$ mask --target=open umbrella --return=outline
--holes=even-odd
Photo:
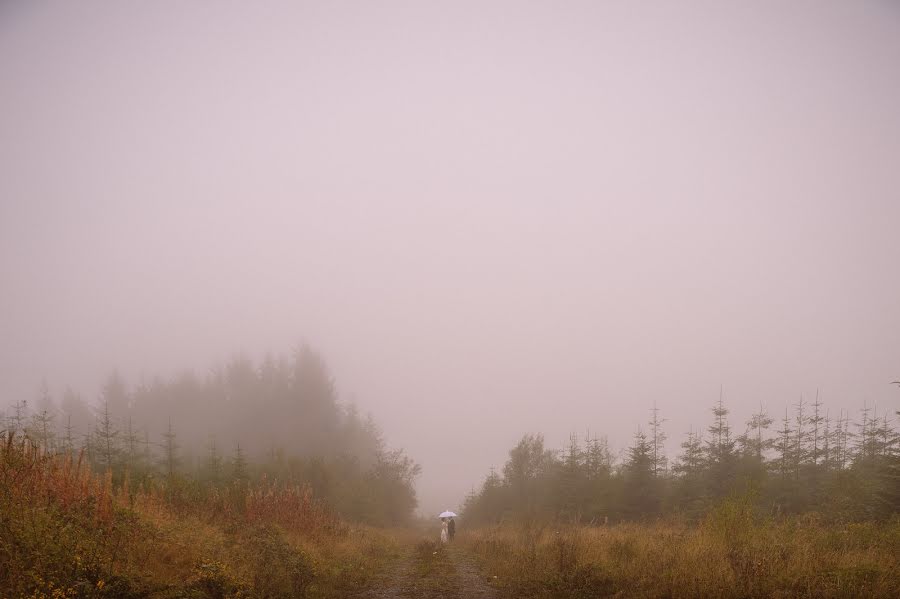
[[[457,514],[451,511],[444,511],[438,516],[439,518],[458,517]]]

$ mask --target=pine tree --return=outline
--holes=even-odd
[[[882,514],[895,514],[900,513],[900,435],[890,427],[886,443],[886,453],[882,467],[878,474],[879,491],[878,489],[879,509]],[[884,428],[888,429],[889,425],[885,416]],[[895,413],[900,417],[900,412]]]
[[[32,424],[29,435],[44,451],[49,452],[54,449],[55,437],[53,430],[54,415],[46,410],[40,412],[32,415]]]
[[[89,432],[81,435],[82,438],[81,449],[87,457],[87,463],[92,465],[95,464],[96,458],[96,443],[93,432]]]
[[[79,438],[93,430],[96,419],[96,413],[81,398],[81,397],[70,388],[66,388],[60,401],[60,411],[65,415],[67,426],[72,428],[66,434],[70,436],[71,444],[71,448],[75,449],[76,443],[75,439]]]
[[[141,467],[142,457],[139,447],[140,443],[140,439],[136,431],[133,426],[132,417],[129,415],[124,439],[125,445],[125,466],[126,470],[133,471]]]
[[[613,457],[609,449],[608,440],[604,437],[589,436],[586,442],[586,448],[584,458],[584,466],[586,481],[586,495],[583,500],[585,516],[595,521],[608,517],[611,505],[610,478],[612,473]]]
[[[231,476],[232,480],[240,484],[246,484],[249,480],[249,475],[247,461],[239,442],[236,446],[234,454],[231,463]]]
[[[36,411],[31,415],[31,421],[27,428],[27,433],[30,439],[45,452],[50,452],[54,450],[55,442],[55,433],[53,424],[55,417],[55,410],[51,396],[46,381],[43,381],[40,388],[39,397],[36,407]]]
[[[643,432],[639,429],[634,436],[632,445],[628,448],[628,457],[624,467],[625,483],[625,501],[624,508],[626,513],[633,518],[640,518],[654,515],[658,512],[660,504],[660,484],[654,473],[654,464],[652,443]]]
[[[748,430],[744,437],[745,453],[750,453],[756,460],[759,464],[763,464],[765,452],[771,447],[771,442],[765,438],[764,433],[774,421],[772,417],[768,415],[760,402],[759,412],[755,413],[747,422],[747,426]]]
[[[681,444],[682,452],[679,457],[674,469],[676,473],[685,476],[699,476],[702,470],[703,452],[703,440],[701,435],[694,433],[692,427],[688,432],[685,440]]]
[[[881,418],[875,420],[875,426],[873,431],[876,459],[882,461],[890,455],[892,451],[892,446],[894,442],[893,437],[893,431],[888,419],[887,414],[883,414]]]
[[[42,383],[41,398],[38,403],[38,410],[31,417],[31,423],[28,429],[28,435],[43,451],[48,452],[53,451],[56,437],[53,424],[55,417],[53,406],[46,383]]]
[[[167,431],[163,435],[163,467],[166,474],[171,480],[177,473],[180,465],[179,446],[177,442],[177,437],[174,429],[171,420],[169,418]]]
[[[144,463],[148,465],[152,463],[153,459],[153,454],[150,441],[149,432],[147,429],[144,429],[143,449],[142,454],[142,459]]]
[[[799,402],[795,406],[795,434],[793,444],[793,471],[794,477],[799,479],[801,471],[809,456],[808,446],[808,435],[805,426],[807,423],[807,416],[805,412],[806,404],[801,394]]]
[[[788,409],[786,408],[784,417],[782,421],[782,428],[778,430],[779,438],[776,446],[778,458],[777,460],[779,473],[783,481],[787,479],[791,471],[791,465],[793,461],[793,454],[791,442],[792,431],[788,414]]]
[[[823,466],[826,474],[834,469],[835,465],[834,453],[832,445],[832,437],[831,422],[828,410],[826,410],[823,423],[822,448]]]
[[[28,414],[27,400],[23,400],[20,402],[16,402],[14,406],[14,413],[12,417],[12,422],[10,428],[12,436],[25,433],[25,425],[27,420]]]
[[[653,451],[653,473],[656,478],[667,471],[668,460],[665,454],[664,444],[666,439],[666,436],[661,427],[665,419],[659,418],[659,411],[655,402],[652,409],[652,417],[649,423],[651,430],[651,440]]]
[[[731,458],[734,452],[734,442],[731,438],[731,430],[727,420],[729,411],[724,404],[723,394],[721,392],[719,399],[716,405],[711,410],[714,416],[714,421],[708,430],[710,434],[710,440],[706,443],[709,449],[710,461],[714,463],[718,462],[722,463]]]
[[[211,434],[207,448],[207,456],[204,464],[205,474],[205,478],[214,485],[218,485],[221,481],[222,477],[222,457],[217,448],[215,436]]]
[[[74,431],[71,420],[71,415],[67,414],[66,417],[67,418],[65,427],[64,450],[69,453],[73,452],[75,448],[74,443],[74,437],[73,435]]]
[[[579,521],[581,514],[581,504],[580,499],[583,477],[584,456],[576,434],[571,434],[568,448],[564,454],[562,463],[559,469],[559,480],[556,492],[559,503],[559,512],[561,516],[573,522]]]
[[[821,403],[819,399],[819,392],[817,388],[815,401],[812,405],[813,410],[807,421],[810,427],[809,438],[810,443],[808,476],[806,482],[806,494],[810,505],[816,505],[820,502],[822,489],[822,481],[819,472],[824,469],[820,461],[820,441],[824,420],[821,409]]]
[[[501,521],[508,506],[507,490],[501,478],[492,466],[489,473],[478,492],[472,492],[465,500],[463,511],[468,522],[475,524],[497,524]]]
[[[865,402],[863,408],[860,412],[862,418],[861,422],[856,423],[857,431],[853,436],[856,438],[856,444],[853,450],[853,456],[854,462],[861,464],[871,462],[874,457],[874,448],[871,419],[871,410]]]
[[[503,478],[508,487],[517,510],[530,511],[536,508],[539,503],[536,492],[541,480],[545,478],[554,460],[554,453],[545,449],[543,437],[539,435],[525,435],[509,453],[509,459],[503,469]]]
[[[677,460],[673,469],[677,477],[675,488],[679,508],[691,516],[699,515],[704,494],[703,482],[704,464],[704,445],[702,435],[694,432],[691,427],[680,445],[682,451]]]
[[[120,432],[114,427],[110,412],[108,403],[104,402],[102,410],[98,413],[94,431],[95,445],[97,450],[96,455],[98,459],[98,464],[103,470],[112,469],[117,461],[120,453],[119,442],[119,438]]]
[[[838,418],[834,432],[834,437],[833,441],[835,454],[835,466],[837,470],[843,471],[846,467],[848,463],[848,433],[849,415],[845,415],[844,410],[841,410]]]
[[[809,422],[812,427],[812,451],[811,460],[814,467],[818,466],[819,462],[820,432],[820,428],[823,423],[823,417],[821,413],[821,404],[819,400],[819,392],[817,388],[816,394],[816,398],[813,404],[813,413],[809,420]]]
[[[587,476],[592,479],[607,478],[611,474],[613,457],[610,451],[606,437],[589,437],[586,442],[585,461],[585,467],[587,471]]]
[[[723,393],[721,391],[719,400],[711,410],[714,416],[714,421],[708,430],[710,436],[706,448],[706,459],[709,490],[712,497],[716,498],[723,497],[729,492],[733,484],[735,476],[735,442],[731,436],[731,431],[727,418],[729,412],[724,403]]]

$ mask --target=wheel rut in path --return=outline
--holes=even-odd
[[[453,546],[445,547],[431,541],[422,541],[400,559],[377,587],[356,596],[360,599],[497,599],[498,594],[483,578],[471,558],[461,549]]]

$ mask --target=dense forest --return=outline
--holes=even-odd
[[[204,492],[263,480],[279,486],[302,485],[343,518],[382,526],[407,522],[416,506],[414,482],[420,467],[400,450],[388,449],[372,417],[362,418],[354,406],[339,403],[332,379],[322,358],[306,345],[287,357],[267,357],[258,365],[241,356],[203,377],[187,372],[170,380],[155,378],[131,388],[117,372],[109,376],[93,406],[69,388],[57,403],[44,384],[36,402],[20,401],[0,414],[0,435],[27,440],[45,452],[83,454],[83,458],[97,473],[110,472],[115,486],[128,478],[131,485],[150,485],[165,481],[167,488]]]
[[[742,433],[736,434],[728,420],[729,411],[721,397],[711,410],[712,421],[705,431],[688,431],[674,459],[666,455],[664,420],[654,405],[646,430],[638,430],[626,452],[619,460],[603,437],[571,438],[568,446],[559,452],[546,448],[541,435],[526,435],[511,451],[501,473],[492,470],[478,490],[467,498],[464,514],[467,525],[538,519],[587,524],[654,519],[665,515],[696,521],[724,501],[738,497],[753,504],[756,513],[774,516],[815,512],[819,517],[844,521],[887,518],[900,510],[900,439],[889,415],[865,406],[854,420],[843,410],[834,418],[817,398],[811,402],[800,399],[777,420],[761,408],[746,422]]]

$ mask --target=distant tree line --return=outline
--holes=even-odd
[[[346,518],[377,524],[399,524],[409,519],[416,505],[414,482],[420,467],[401,451],[388,449],[372,417],[362,418],[354,406],[340,404],[324,361],[309,347],[301,347],[288,358],[267,357],[258,365],[240,356],[202,378],[189,371],[168,381],[158,377],[130,388],[117,372],[109,376],[93,406],[69,388],[56,403],[45,384],[35,402],[20,401],[0,414],[0,436],[23,438],[49,452],[79,452],[96,471],[111,470],[114,481],[121,483],[127,477],[132,485],[162,480],[203,489],[224,489],[265,479],[267,484],[308,485],[315,495]]]
[[[501,473],[492,470],[479,489],[467,498],[464,511],[466,523],[481,524],[520,519],[538,519],[590,523],[676,516],[695,521],[728,496],[740,495],[753,501],[757,510],[774,516],[815,512],[822,517],[852,520],[885,518],[900,513],[900,438],[887,413],[879,414],[874,408],[864,407],[852,422],[846,411],[832,416],[817,398],[811,403],[801,399],[777,420],[761,408],[746,422],[743,432],[736,435],[727,419],[729,412],[721,398],[711,409],[712,421],[705,431],[689,431],[681,442],[679,454],[671,460],[665,455],[663,420],[654,405],[646,430],[638,430],[622,458],[617,460],[604,437],[572,438],[563,451],[547,450],[540,435],[526,435],[511,451]]]

